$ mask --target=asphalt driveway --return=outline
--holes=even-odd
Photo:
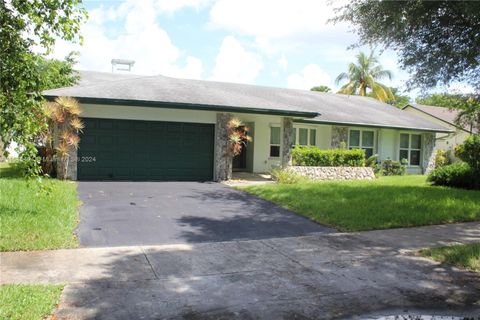
[[[206,182],[78,182],[79,197],[83,204],[80,208],[80,222],[77,232],[81,246],[90,247],[167,244],[176,243],[188,243],[262,239],[288,237],[331,232],[332,230],[270,203],[219,183]]]

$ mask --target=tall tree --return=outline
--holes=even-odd
[[[47,59],[42,56],[38,56],[38,71],[41,76],[42,83],[41,87],[41,91],[50,89],[70,86],[76,84],[80,79],[79,73],[74,68],[77,63],[78,52],[73,51],[69,53],[63,60],[55,59]]]
[[[41,55],[36,54],[33,49],[42,50],[41,54],[48,54],[54,46],[56,39],[61,39],[69,41],[81,41],[79,34],[81,24],[87,17],[86,11],[81,5],[81,0],[51,0],[47,1],[37,0],[0,0],[0,64],[0,138],[7,147],[13,140],[24,148],[20,155],[20,159],[27,164],[27,175],[36,175],[40,172],[39,161],[34,143],[35,136],[46,126],[42,112],[41,95],[45,82],[44,73],[39,72],[43,63]]]
[[[321,86],[316,86],[311,88],[310,91],[323,92],[329,92],[333,91],[329,87],[324,85],[319,85]]]
[[[469,83],[480,91],[480,1],[428,1],[416,0],[394,1],[360,0],[353,0],[338,10],[338,16],[332,21],[337,22],[343,21],[352,23],[361,40],[355,45],[381,45],[385,48],[394,50],[399,54],[401,66],[410,72],[412,76],[408,85],[426,88],[436,86],[440,84],[447,85],[453,81],[464,81]]]
[[[348,72],[344,72],[338,75],[336,79],[336,85],[345,80],[349,81],[341,87],[338,93],[359,95],[363,96],[367,96],[369,88],[372,96],[381,101],[393,100],[394,98],[390,88],[376,81],[386,78],[392,79],[392,73],[388,70],[384,70],[382,66],[379,63],[378,59],[373,52],[367,56],[365,53],[361,52],[356,56],[357,60],[357,63],[350,63],[348,67]]]

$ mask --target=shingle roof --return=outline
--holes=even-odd
[[[160,76],[137,76],[129,74],[115,74],[83,71],[81,74],[82,80],[78,86],[48,90],[44,92],[44,96],[48,98],[59,96],[70,96],[78,99],[82,102],[133,105],[163,106],[171,104],[191,109],[201,109],[205,107],[215,107],[219,110],[223,109],[233,112],[249,112],[253,110],[268,113],[295,115],[315,122],[359,125],[447,132],[449,129],[410,113],[381,102],[372,98],[280,88],[198,80],[182,79]]]
[[[433,106],[417,104],[408,104],[404,109],[410,106],[416,109],[448,123],[452,125],[456,126],[455,121],[459,111],[449,109],[444,107]],[[470,132],[470,127],[463,127],[464,130]],[[474,133],[477,130],[473,129]]]

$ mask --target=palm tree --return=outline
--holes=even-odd
[[[394,100],[394,97],[390,89],[386,86],[376,81],[386,78],[391,79],[392,75],[391,71],[383,69],[373,51],[368,57],[365,53],[361,52],[356,56],[357,60],[357,63],[350,63],[348,67],[348,72],[339,74],[335,81],[337,85],[346,78],[349,82],[342,86],[338,92],[342,94],[348,94],[364,96],[368,95],[367,90],[369,88],[373,97],[383,102],[390,100]]]

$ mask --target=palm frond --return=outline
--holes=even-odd
[[[57,154],[61,157],[65,157],[69,155],[70,151],[70,149],[67,143],[62,141],[56,149]]]
[[[344,94],[348,94],[350,95],[355,94],[358,87],[358,83],[354,81],[352,81],[341,87],[337,93]]]
[[[347,73],[343,72],[339,74],[335,80],[335,84],[337,85],[342,81],[349,78],[349,75]]]
[[[56,98],[55,101],[60,107],[63,111],[68,113],[72,115],[76,115],[77,116],[81,114],[81,109],[79,104],[77,100],[73,98],[61,96],[61,97]]]
[[[241,127],[243,124],[241,120],[237,118],[231,118],[227,125],[229,129],[235,129]]]
[[[82,132],[85,126],[82,120],[78,118],[74,118],[70,120],[70,124],[72,128],[78,132]]]

